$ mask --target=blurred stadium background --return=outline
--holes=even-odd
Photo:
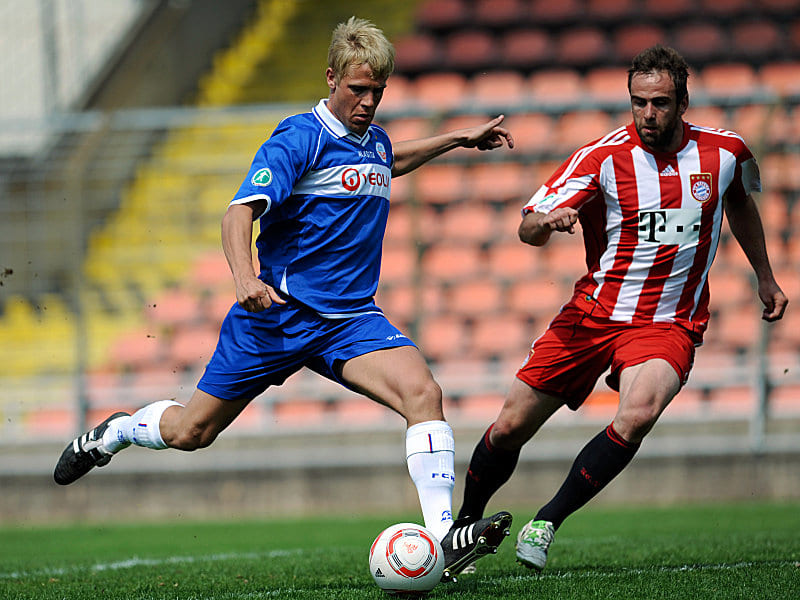
[[[402,460],[403,423],[387,411],[306,371],[256,400],[210,449],[189,455],[132,450],[117,457],[113,469],[64,490],[51,482],[52,467],[63,446],[79,431],[117,409],[130,410],[158,398],[187,399],[212,351],[221,319],[235,298],[219,239],[219,222],[257,147],[284,115],[307,110],[327,92],[323,75],[331,27],[353,14],[373,19],[396,44],[398,61],[377,118],[395,140],[423,136],[504,113],[518,145],[513,151],[452,153],[395,182],[378,304],[420,344],[445,392],[446,413],[457,432],[459,475],[477,437],[496,414],[515,369],[584,269],[580,240],[561,237],[542,250],[527,249],[515,238],[520,206],[570,150],[630,119],[625,72],[633,54],[656,41],[674,46],[692,63],[690,122],[733,129],[743,135],[761,163],[764,191],[758,198],[777,279],[793,303],[800,301],[800,0],[377,0],[163,0],[5,0],[0,3],[0,376],[0,522],[116,517],[120,512],[155,517],[416,508],[416,497]],[[697,499],[800,498],[800,312],[791,303],[783,322],[765,327],[746,258],[727,232],[711,274],[712,322],[691,377],[629,470],[598,501],[682,502]],[[582,412],[558,414],[523,455],[520,472],[497,498],[513,505],[548,499],[578,448],[614,415],[615,396],[600,385]],[[344,455],[332,462],[331,448]]]

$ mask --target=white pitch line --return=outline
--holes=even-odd
[[[31,571],[9,572],[0,572],[0,579],[21,579],[26,577],[63,575],[88,571],[95,572],[120,570],[144,566],[156,566],[205,562],[219,562],[244,559],[252,559],[277,558],[303,554],[304,550],[294,549],[292,550],[277,550],[259,553],[222,553],[203,556],[175,556],[164,558],[147,558],[133,557],[129,559],[104,563],[98,563],[86,566],[75,566],[60,568],[48,568]]]

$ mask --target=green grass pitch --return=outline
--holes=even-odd
[[[171,600],[336,599],[379,599],[387,596],[373,584],[367,568],[368,545],[382,528],[394,522],[418,519],[413,515],[401,514],[386,517],[293,519],[263,521],[102,524],[53,527],[25,526],[0,528],[0,599],[105,600],[167,599]],[[456,584],[439,584],[428,597],[432,599],[551,598],[576,600],[593,598],[646,599],[800,599],[800,504],[750,504],[653,508],[587,508],[571,517],[557,534],[546,570],[538,576],[514,563],[514,537],[505,541],[497,555],[480,560],[477,574],[462,576]],[[530,516],[523,510],[516,510],[513,535]]]

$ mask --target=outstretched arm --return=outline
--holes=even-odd
[[[776,282],[768,258],[762,224],[756,204],[749,193],[743,201],[730,201],[726,198],[725,208],[730,229],[754,270],[758,284],[758,294],[765,307],[761,317],[767,321],[775,321],[782,318],[787,305],[788,300]]]
[[[542,246],[547,243],[553,231],[560,231],[575,234],[574,224],[578,221],[578,211],[570,207],[559,207],[548,213],[528,212],[524,217],[518,229],[518,234],[521,241],[534,246]]]
[[[392,169],[392,176],[399,176],[407,173],[415,169],[431,159],[457,147],[474,148],[481,150],[490,150],[503,146],[504,142],[510,149],[514,147],[513,137],[509,131],[500,126],[504,119],[504,114],[476,127],[455,130],[436,136],[415,140],[398,142],[393,145],[394,157],[394,163]]]
[[[222,239],[223,249],[234,279],[237,301],[248,312],[259,312],[267,308],[274,302],[281,304],[286,303],[273,288],[267,285],[258,278],[253,265],[252,250],[253,214],[260,214],[264,211],[263,200],[251,203],[229,205],[222,221]]]

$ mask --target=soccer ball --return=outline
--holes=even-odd
[[[369,562],[370,571],[377,585],[389,594],[421,595],[433,589],[440,580],[444,569],[444,554],[439,542],[430,531],[421,526],[411,523],[398,523],[387,528],[377,536],[370,549]]]

